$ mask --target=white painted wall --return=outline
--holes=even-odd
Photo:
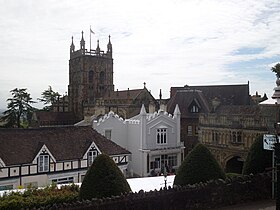
[[[180,140],[180,115],[179,108],[175,109],[174,116],[170,115],[165,112],[161,111],[151,114],[146,113],[144,106],[142,106],[140,114],[130,119],[124,120],[120,119],[117,115],[111,112],[106,115],[97,122],[93,122],[93,128],[105,136],[105,130],[111,130],[111,140],[130,151],[132,154],[132,159],[129,167],[128,168],[129,172],[134,173],[140,176],[146,176],[150,173],[147,173],[147,155],[151,150],[162,149],[162,154],[174,154],[174,151],[169,151],[167,148],[181,147]],[[167,128],[167,144],[157,144],[156,135],[157,129],[163,127]],[[180,159],[182,149],[176,150],[178,157],[178,163],[181,163]],[[151,159],[148,161],[152,161]]]

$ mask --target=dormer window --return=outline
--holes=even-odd
[[[198,113],[199,111],[199,109],[197,105],[192,105],[191,108],[190,112],[193,113]]]
[[[97,156],[97,151],[96,150],[92,150],[88,152],[88,166],[91,166],[94,160]]]
[[[49,170],[50,161],[48,160],[50,159],[48,154],[41,154],[40,156],[39,154],[38,161],[38,172],[48,172]]]

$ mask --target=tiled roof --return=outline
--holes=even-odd
[[[259,115],[261,111],[260,107],[256,105],[252,106],[251,105],[235,106],[229,105],[225,105],[217,108],[216,112],[217,114],[226,115],[245,115],[249,116],[249,115],[257,117],[257,115]]]
[[[31,163],[43,145],[45,144],[57,161],[66,160],[81,159],[93,141],[101,151],[101,152],[109,155],[130,154],[130,152],[109,140],[90,127],[76,127],[72,126],[70,127],[52,127],[28,129],[0,129],[0,157],[6,165],[11,165]]]
[[[195,86],[175,87],[171,87],[171,96],[173,96],[176,92],[178,90],[186,89],[190,89],[201,90],[207,99],[210,105],[211,101],[215,98],[219,99],[222,105],[248,105],[250,104],[249,85],[250,84],[241,84],[239,85],[219,85],[199,86]]]
[[[49,125],[73,125],[76,121],[74,114],[71,112],[60,112],[42,111],[39,111],[35,112],[36,119],[38,122],[40,126]]]
[[[210,110],[208,103],[205,97],[202,92],[203,91],[197,90],[185,89],[183,90],[178,90],[169,101],[167,104],[167,112],[172,113],[173,113],[175,108],[176,104],[178,104],[181,114],[182,117],[193,116],[191,115],[195,115],[198,113],[191,113],[189,112],[189,108],[192,102],[194,101],[199,105],[201,110],[200,112],[209,112]]]
[[[107,92],[105,96],[104,95],[104,99],[129,99],[127,98],[135,99],[141,92],[145,90],[145,88],[143,89],[139,89],[125,90],[119,91]]]

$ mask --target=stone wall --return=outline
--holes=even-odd
[[[175,187],[158,191],[131,193],[125,195],[102,199],[95,199],[84,201],[79,201],[72,203],[66,203],[57,205],[53,205],[50,209],[61,209],[76,210],[80,209],[85,210],[92,210],[96,209],[101,210],[115,210],[132,209],[136,210],[149,209],[214,209],[219,207],[243,203],[256,200],[269,199],[271,195],[271,174],[260,174],[253,176],[254,175],[249,176],[239,177],[233,179],[210,181],[206,183],[202,183],[195,185],[191,185],[184,187]]]

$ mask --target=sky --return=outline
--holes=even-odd
[[[50,86],[61,94],[65,94],[68,90],[68,73],[71,39],[73,35],[76,49],[80,47],[81,32],[83,31],[87,49],[90,49],[90,27],[96,33],[91,35],[91,43],[92,49],[96,48],[97,39],[99,40],[101,50],[106,50],[109,35],[111,35],[111,41],[113,48],[115,90],[122,90],[143,88],[144,82],[155,98],[159,98],[159,90],[162,90],[163,98],[169,98],[170,87],[189,85],[212,85],[245,84],[249,83],[251,96],[257,92],[262,95],[266,93],[269,98],[273,93],[276,77],[270,70],[276,63],[280,62],[280,0],[153,0],[134,0],[101,0],[0,0],[0,108],[6,108],[7,104],[6,99],[11,97],[10,89],[19,88],[26,88],[34,100],[40,97],[42,92]],[[40,108],[43,105],[39,103],[34,105]]]

